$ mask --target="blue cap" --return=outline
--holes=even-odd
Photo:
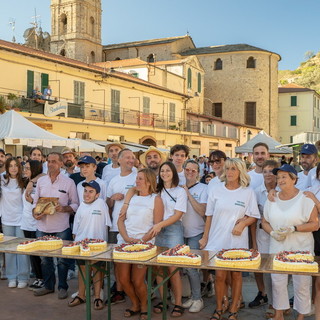
[[[276,175],[277,175],[278,171],[281,171],[290,172],[296,175],[297,177],[297,172],[291,165],[287,164],[283,164],[282,166],[278,168],[274,168],[272,171],[273,174]]]
[[[318,152],[318,151],[315,145],[313,144],[305,144],[301,147],[300,154],[308,154],[306,155],[317,154]]]
[[[98,192],[96,193],[100,193],[101,187],[100,189],[100,185],[94,180],[89,181],[91,182],[83,182],[82,185],[84,187],[89,186],[93,188]]]
[[[89,156],[83,156],[85,157],[81,157],[78,162],[78,165],[83,164],[89,164],[91,163],[96,164],[96,160],[93,157]]]

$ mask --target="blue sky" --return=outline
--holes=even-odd
[[[278,53],[282,56],[282,60],[279,64],[279,69],[295,69],[305,58],[305,52],[312,51],[316,53],[320,50],[319,33],[319,22],[320,0],[197,0],[164,0],[160,1],[140,0],[102,0],[103,17],[102,28],[102,43],[106,44],[184,35],[188,32],[192,37],[197,47],[216,45],[245,43]],[[50,0],[11,0],[0,2],[0,39],[11,41],[12,33],[9,22],[15,18],[16,29],[15,34],[18,43],[24,43],[23,33],[26,28],[30,27],[31,18],[34,14],[34,7],[40,17],[43,30],[50,32]]]

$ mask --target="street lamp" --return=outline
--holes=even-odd
[[[93,91],[103,91],[103,114],[104,124],[105,122],[106,109],[105,98],[105,89],[93,89]]]

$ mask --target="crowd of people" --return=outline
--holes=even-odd
[[[152,242],[158,246],[171,248],[179,244],[187,244],[192,249],[202,249],[216,252],[223,249],[240,248],[258,249],[260,253],[277,253],[283,250],[307,250],[320,256],[320,237],[318,215],[320,208],[320,166],[318,162],[318,151],[314,144],[306,144],[301,147],[300,158],[301,171],[297,172],[297,166],[270,159],[268,144],[258,142],[252,149],[253,165],[246,159],[228,158],[222,150],[215,150],[208,155],[190,158],[188,145],[176,145],[171,148],[169,156],[151,146],[137,158],[133,152],[119,143],[109,143],[106,147],[109,163],[104,163],[101,158],[85,155],[80,158],[70,148],[64,148],[61,153],[51,152],[45,158],[40,148],[32,148],[29,157],[15,158],[0,148],[0,214],[3,233],[7,236],[33,238],[49,235],[57,236],[65,240],[79,241],[88,238],[99,238],[114,244],[131,243],[141,241]],[[244,305],[242,297],[242,272],[218,270],[213,273],[192,268],[185,269],[191,288],[190,298],[183,302],[182,278],[174,267],[169,267],[171,288],[173,305],[171,317],[182,317],[186,309],[195,314],[204,308],[203,292],[212,290],[212,280],[216,299],[216,307],[210,319],[221,320],[225,311],[229,320],[238,320],[238,312]],[[290,308],[290,300],[298,314],[298,320],[302,320],[315,307],[316,319],[320,320],[320,281],[305,275],[293,275],[294,296],[290,299],[288,295],[288,275],[255,273],[258,293],[247,306],[251,309],[268,303],[267,317],[282,320]],[[35,296],[41,296],[55,292],[56,283],[55,264],[53,258],[10,254],[0,254],[1,278],[8,278],[8,288],[30,288]],[[147,302],[146,267],[142,265],[122,264],[115,263],[113,271],[115,280],[112,291],[111,304],[123,302],[128,297],[132,305],[124,311],[124,318],[139,314],[141,320],[147,319]],[[57,258],[58,299],[68,298],[68,273],[75,271],[75,261],[71,259]],[[93,272],[94,308],[98,310],[104,308],[105,303],[101,294],[103,286],[103,272]],[[56,198],[55,214],[35,213],[40,198]],[[85,285],[79,271],[78,290],[67,304],[71,307],[85,303]],[[153,308],[154,313],[166,312],[161,299]],[[162,282],[162,270],[158,266],[155,282]],[[103,262],[94,261],[101,271],[105,266]],[[30,284],[30,271],[36,279]],[[79,268],[83,270],[84,265],[79,262]],[[160,286],[160,297],[164,293]]]

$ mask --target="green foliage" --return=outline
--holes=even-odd
[[[287,80],[283,79],[285,80],[280,80],[280,84],[283,85],[284,85],[288,84],[288,80]]]
[[[5,113],[6,109],[5,106],[6,102],[4,97],[2,96],[0,96],[0,114],[1,114]]]
[[[7,97],[9,101],[10,100],[14,100],[18,98],[18,96],[12,93],[9,93]]]

